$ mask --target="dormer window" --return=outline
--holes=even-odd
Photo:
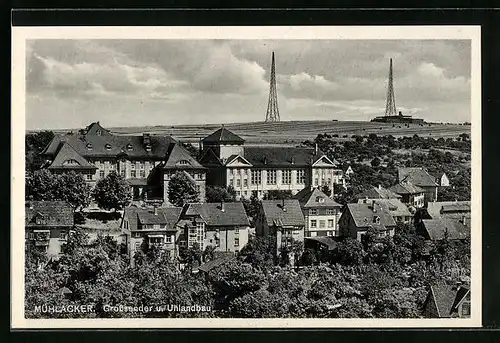
[[[151,149],[151,144],[150,146],[149,144],[145,146],[145,150],[149,152],[150,152],[152,148]]]
[[[379,224],[380,222],[380,217],[378,216],[374,216],[373,219],[373,223]]]
[[[106,143],[105,148],[107,150],[111,150],[111,145],[108,143]]]
[[[316,202],[320,203],[324,203],[324,198],[322,197],[316,197]]]
[[[126,147],[127,151],[132,151],[133,150],[133,146],[129,143]]]
[[[180,165],[189,165],[190,163],[186,160],[181,160],[177,163]]]
[[[61,164],[71,166],[76,165],[80,165],[80,163],[74,159],[70,159],[66,160]]]
[[[101,136],[102,134],[101,130],[99,129],[96,130],[96,135]]]
[[[93,145],[91,143],[87,143],[86,146],[87,150],[92,150],[93,149]]]

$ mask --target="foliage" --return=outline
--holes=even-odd
[[[27,172],[33,172],[38,169],[43,165],[44,161],[43,156],[40,155],[52,140],[54,137],[54,133],[51,131],[41,131],[36,133],[30,133],[25,135],[25,163]]]
[[[293,199],[293,195],[291,191],[289,190],[269,190],[264,196],[264,200],[276,200],[289,199]]]
[[[252,194],[249,200],[244,199],[243,197],[241,200],[245,208],[246,213],[248,217],[250,217],[254,222],[260,210],[261,204],[261,203],[256,193],[252,193]]]
[[[195,182],[189,178],[185,173],[181,172],[176,172],[172,177],[168,185],[168,194],[169,202],[175,206],[181,207],[188,203],[198,202],[200,195],[196,188]]]
[[[206,188],[206,201],[209,202],[232,202],[236,201],[236,193],[233,187],[230,186],[227,188],[219,186],[215,186],[207,185]]]
[[[130,185],[125,180],[125,179],[114,171],[111,171],[106,177],[98,181],[93,191],[93,197],[100,208],[107,210],[120,210],[129,204],[132,198]]]

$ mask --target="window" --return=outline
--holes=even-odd
[[[144,162],[140,162],[140,169],[144,169]]]
[[[466,301],[462,304],[462,316],[470,316],[470,302]]]
[[[262,175],[261,170],[252,170],[251,173],[251,184],[254,185],[260,185],[262,181],[261,180]]]
[[[89,150],[92,150],[93,148],[92,144],[91,143],[87,143],[86,147],[88,151]]]
[[[244,196],[247,197],[248,195],[248,191],[244,191]]]
[[[125,178],[126,174],[125,176],[125,170],[120,170],[120,174],[122,178]]]
[[[139,251],[141,247],[141,242],[136,242],[135,245],[135,251]]]
[[[88,173],[90,174],[85,174],[86,176],[86,180],[92,180],[92,174]]]
[[[314,185],[317,186],[318,186],[319,182],[318,178],[315,178]]]
[[[276,184],[277,176],[277,171],[275,170],[267,170],[267,184],[273,185]]]
[[[310,227],[312,228],[316,228],[317,226],[317,221],[315,220],[311,220],[310,223],[311,224]]]
[[[66,231],[62,231],[61,230],[59,239],[64,240],[68,239],[67,238],[67,234]]]
[[[320,220],[319,223],[319,227],[321,228],[325,228],[325,220]]]
[[[239,188],[241,187],[241,181],[238,177],[238,179],[236,179],[236,187]]]
[[[136,167],[135,163],[131,163],[131,167],[130,165],[131,169],[131,170],[135,170],[136,168]]]
[[[285,184],[291,184],[291,170],[283,170],[282,173],[282,183]]]
[[[141,178],[145,178],[146,175],[144,170],[140,170],[140,176]]]
[[[326,214],[329,215],[333,215],[335,214],[335,210],[333,209],[326,209]]]
[[[324,198],[322,197],[316,197],[316,202],[320,203],[324,203]]]
[[[105,143],[105,149],[107,150],[111,150],[111,146],[108,142],[106,145]]]
[[[172,242],[171,235],[167,235],[165,241],[167,243],[171,243]]]
[[[239,239],[240,238],[236,237],[234,239],[234,245],[235,247],[239,247]]]
[[[131,172],[131,178],[136,178],[136,172],[137,171],[133,170]]]
[[[305,184],[305,170],[298,170],[297,173],[297,183],[300,184]]]
[[[196,190],[199,194],[201,191],[201,186],[200,185],[196,185]]]
[[[140,232],[134,232],[133,235],[134,238],[140,238],[141,235]]]
[[[334,226],[334,220],[330,219],[328,221],[328,227],[331,228]]]
[[[178,164],[183,165],[189,165],[189,162],[186,160],[180,160]]]
[[[243,182],[243,187],[248,187],[248,179],[244,179]]]
[[[236,191],[236,196],[239,196],[237,197],[241,196],[241,191]]]
[[[105,177],[105,171],[104,170],[100,170],[99,172],[99,176],[101,179]]]
[[[318,210],[316,209],[309,209],[309,215],[318,215]]]
[[[34,233],[33,232],[29,232],[29,235],[28,236],[30,240],[33,240],[34,238]]]
[[[127,150],[129,151],[133,150],[133,146],[130,144],[127,145]]]
[[[237,235],[239,234],[239,228],[235,228],[234,232],[236,236]]]
[[[101,134],[102,134],[100,129],[97,129],[96,132],[97,136],[101,136]]]

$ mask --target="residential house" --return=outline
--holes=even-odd
[[[337,203],[320,190],[317,188],[305,188],[293,197],[299,201],[305,220],[305,237],[328,236],[339,236],[338,223],[340,217],[342,205]]]
[[[434,219],[443,218],[454,219],[459,220],[464,222],[464,224],[470,226],[471,210],[471,201],[446,201],[444,202],[434,202],[428,203],[423,220],[424,219]]]
[[[411,182],[412,184],[421,188],[424,190],[424,199],[425,203],[437,201],[438,195],[438,185],[434,177],[428,173],[426,169],[422,167],[413,167],[409,168],[398,168],[398,183],[406,181],[407,182]]]
[[[397,194],[390,190],[385,188],[380,185],[376,187],[372,186],[368,189],[365,191],[354,196],[354,197],[358,202],[361,201],[377,199],[399,199],[403,196]]]
[[[465,239],[470,238],[470,226],[465,225],[458,220],[445,218],[440,218],[438,219],[423,219],[417,226],[417,232],[422,235],[425,239],[434,241],[441,240],[446,238],[452,240],[461,240]]]
[[[215,251],[237,253],[248,243],[249,231],[249,221],[242,203],[238,202],[226,203],[223,202],[219,203],[194,203],[186,205],[183,211],[182,218],[178,225],[183,231],[181,246],[191,247],[196,243],[203,252],[209,246],[215,247]]]
[[[265,200],[261,201],[261,207],[255,222],[256,230],[256,235],[262,237],[272,236],[276,237],[276,254],[278,255],[282,249],[291,248],[296,241],[300,242],[304,242],[304,237],[305,219],[299,201],[295,199],[283,199],[281,200]]]
[[[27,250],[34,249],[44,252],[51,258],[57,258],[61,252],[61,248],[67,241],[69,235],[74,227],[74,209],[72,205],[64,201],[26,201],[25,206],[25,238]]]
[[[406,205],[402,203],[399,199],[393,198],[391,199],[371,199],[373,200],[362,199],[358,200],[358,203],[371,203],[375,202],[375,203],[380,205],[387,209],[397,224],[399,222],[408,224],[412,222],[413,216]]]
[[[396,225],[392,215],[387,207],[383,204],[378,203],[374,200],[370,203],[361,203],[347,204],[345,209],[343,212],[339,221],[339,226],[342,236],[350,237],[361,241],[363,235],[371,228],[376,230],[378,234],[378,237],[393,236]]]
[[[407,205],[415,208],[415,209],[424,207],[425,194],[425,190],[415,185],[411,181],[404,180],[390,187],[389,190],[401,197],[400,200]]]
[[[453,317],[470,318],[471,312],[471,308],[470,289],[467,287],[458,285],[454,286],[443,284],[431,286],[423,306],[423,316],[427,318],[449,318]]]
[[[207,184],[226,187],[232,186],[235,190],[237,199],[242,197],[249,198],[254,192],[261,200],[269,190],[290,190],[294,195],[305,187],[327,186],[333,192],[334,184],[343,184],[343,171],[322,152],[317,148],[297,147],[277,147],[245,146],[243,139],[226,128],[222,127],[202,140],[202,155],[199,163],[208,168],[207,179]]]
[[[176,207],[163,207],[143,208],[130,206],[125,208],[121,226],[122,232],[125,237],[125,243],[127,247],[128,254],[132,261],[136,252],[141,250],[146,243],[148,247],[155,246],[162,252],[167,254],[173,261],[178,255],[178,251],[179,239],[182,232],[176,225],[180,219],[182,208]]]

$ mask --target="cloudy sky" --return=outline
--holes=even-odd
[[[470,121],[470,41],[457,40],[195,40],[49,40],[27,40],[26,107],[26,129],[65,128],[78,128],[98,120],[105,126],[170,125],[263,121],[265,117],[268,99],[271,52],[275,51],[279,109],[282,120],[367,120],[384,113],[389,59],[393,57],[396,106],[401,112],[433,121],[454,122]]]

